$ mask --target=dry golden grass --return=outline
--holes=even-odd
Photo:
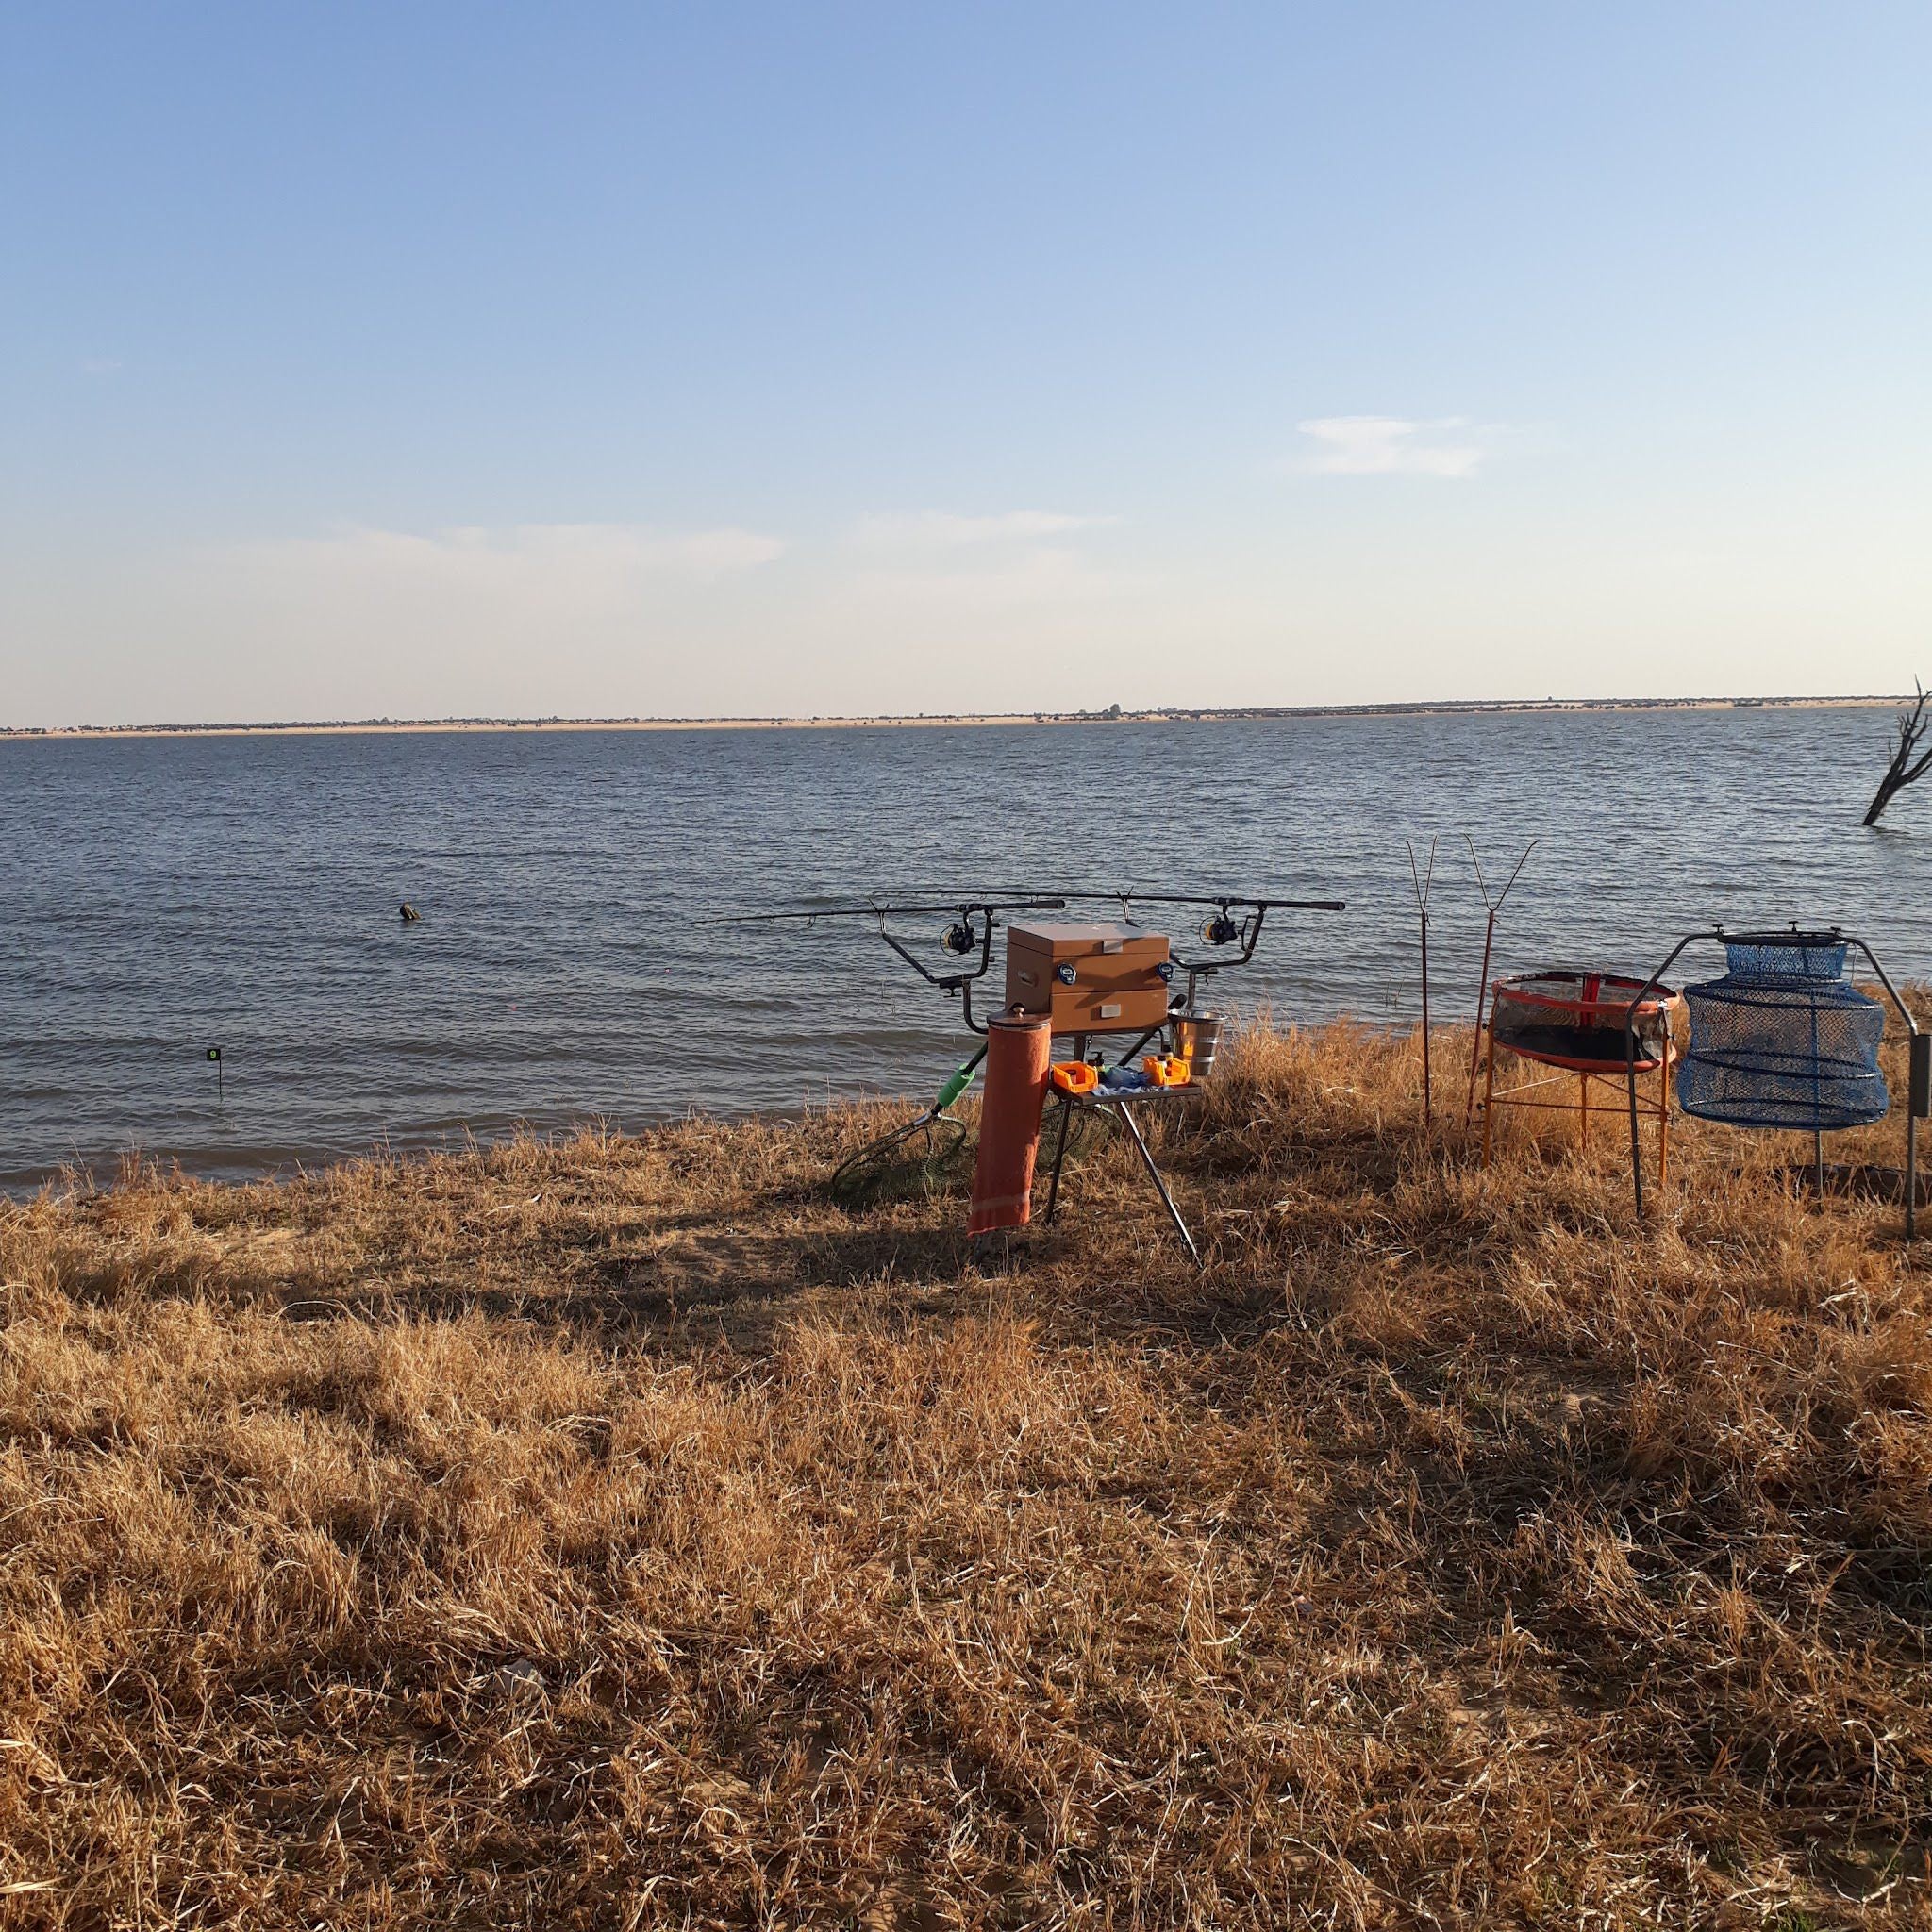
[[[1686,1128],[1678,1181],[1640,1228],[1608,1124],[1588,1158],[1512,1124],[1486,1174],[1453,1132],[1421,1135],[1411,1044],[1338,1027],[1249,1041],[1166,1158],[1211,1254],[1197,1279],[1121,1148],[1099,1145],[1072,1174],[1066,1213],[1005,1276],[968,1265],[957,1191],[848,1213],[823,1191],[826,1166],[879,1124],[863,1111],[338,1169],[291,1185],[233,1190],[136,1174],[113,1188],[0,1210],[0,1924],[10,1927],[1691,1925],[1932,1924],[1932,1276],[1900,1243],[1896,1205],[1798,1198],[1773,1142]],[[1852,1155],[1896,1158],[1875,1130]]]

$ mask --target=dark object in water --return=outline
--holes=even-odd
[[[414,923],[419,921],[421,916],[409,902],[402,902],[400,908],[400,918],[405,923]]]
[[[1932,723],[1925,716],[1928,697],[1932,697],[1922,686],[1917,688],[1914,707],[1898,714],[1897,738],[1890,762],[1862,822],[1867,828],[1875,825],[1894,794],[1922,776],[1932,764],[1932,750],[1921,751],[1919,747]]]

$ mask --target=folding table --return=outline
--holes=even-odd
[[[1204,1091],[1201,1086],[1192,1083],[1179,1087],[1126,1089],[1110,1091],[1103,1087],[1079,1096],[1057,1088],[1053,1091],[1062,1105],[1043,1222],[1051,1225],[1056,1215],[1072,1117],[1075,1108],[1114,1111],[1129,1136],[1189,1256],[1198,1269],[1205,1265],[1193,1240],[1135,1119],[1135,1110],[1140,1107],[1174,1108]]]

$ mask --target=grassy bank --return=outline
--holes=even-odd
[[[1008,1275],[968,1266],[953,1187],[848,1211],[821,1187],[827,1164],[877,1127],[861,1112],[340,1169],[290,1186],[229,1189],[135,1176],[114,1190],[0,1209],[0,1924],[8,1926],[1704,1924],[1932,1924],[1932,1262],[1903,1252],[1895,1204],[1797,1198],[1779,1144],[1686,1126],[1661,1212],[1637,1227],[1611,1131],[1587,1158],[1512,1124],[1487,1175],[1450,1137],[1422,1138],[1411,1045],[1341,1026],[1249,1042],[1166,1158],[1211,1257],[1196,1278],[1121,1148],[1096,1143],[1072,1174],[1067,1215]],[[1834,1151],[1893,1160],[1896,1137],[1871,1134]]]

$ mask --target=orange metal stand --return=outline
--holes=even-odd
[[[1487,1168],[1491,1159],[1492,1122],[1499,1108],[1522,1108],[1570,1112],[1577,1118],[1578,1147],[1588,1146],[1590,1119],[1592,1114],[1613,1114],[1621,1120],[1629,1117],[1630,1100],[1626,1070],[1607,1067],[1602,1073],[1557,1066],[1494,1041],[1494,1015],[1498,993],[1492,992],[1479,1045],[1486,1048],[1482,1163]],[[1639,1111],[1657,1120],[1659,1187],[1667,1175],[1670,1077],[1679,1057],[1667,1025],[1661,1058],[1652,1068],[1639,1072]],[[1500,1091],[1495,1088],[1498,1054],[1551,1070]],[[1535,1097],[1574,1079],[1575,1098]],[[1592,1089],[1606,1089],[1611,1099],[1592,1098]],[[1646,1092],[1644,1082],[1654,1082],[1654,1098]]]

